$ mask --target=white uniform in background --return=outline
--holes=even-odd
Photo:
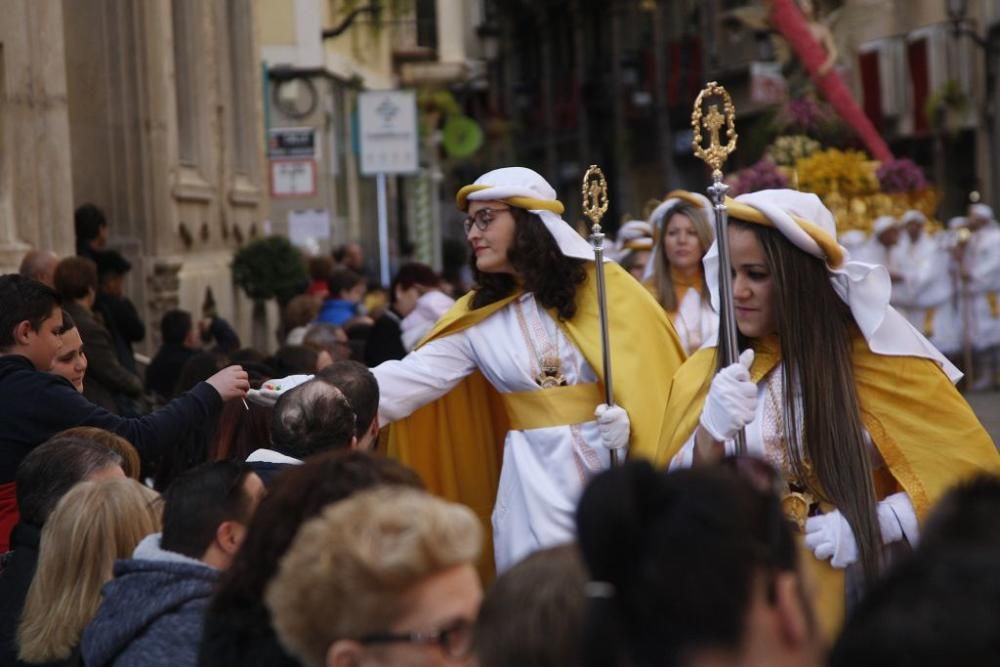
[[[875,265],[885,266],[893,274],[894,272],[890,255],[890,248],[880,242],[879,237],[887,231],[899,227],[899,221],[891,216],[881,216],[874,221],[871,236],[863,243],[858,246],[855,252],[850,252],[850,260]]]
[[[891,303],[922,333],[940,350],[948,354],[957,353],[962,345],[955,296],[955,284],[951,269],[951,257],[945,244],[925,231],[926,219],[919,211],[909,211],[902,217],[903,225],[916,224],[921,225],[919,236],[914,242],[908,231],[903,233],[899,241],[889,252],[890,262],[901,279],[893,284]]]
[[[978,352],[987,352],[1000,344],[1000,225],[993,219],[992,208],[977,203],[970,208],[970,214],[990,220],[984,226],[971,233],[957,267],[962,279],[962,303],[960,307],[964,322],[967,317],[972,348]]]

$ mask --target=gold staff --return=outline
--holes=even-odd
[[[735,109],[727,90],[716,82],[709,82],[696,98],[691,118],[694,154],[711,167],[713,181],[707,190],[713,203],[715,215],[715,232],[718,255],[718,279],[720,319],[718,348],[724,367],[737,362],[739,355],[732,291],[731,266],[727,231],[728,215],[725,199],[728,187],[723,181],[722,167],[729,155],[736,149],[737,135],[735,128]],[[741,429],[734,438],[737,453],[746,453],[745,431]],[[702,112],[705,102],[712,98],[721,98],[723,112],[719,112],[718,104],[709,104],[707,113]],[[709,143],[707,147],[702,146],[702,128],[709,132]],[[725,126],[727,143],[721,144],[720,132]]]
[[[601,332],[605,395],[605,403],[609,406],[613,405],[612,375],[608,323],[607,301],[604,269],[603,244],[605,238],[600,223],[603,216],[607,211],[609,204],[606,180],[602,171],[597,165],[591,165],[583,177],[582,185],[583,213],[593,223],[589,239],[594,249],[596,276]],[[611,466],[615,467],[621,464],[618,450],[611,450]]]

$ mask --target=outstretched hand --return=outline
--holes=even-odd
[[[227,401],[232,399],[245,397],[250,388],[249,377],[246,371],[240,365],[232,365],[216,373],[206,380],[219,394],[223,401]]]

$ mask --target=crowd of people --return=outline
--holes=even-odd
[[[1000,589],[993,585],[1000,542],[992,517],[1000,506],[1000,453],[955,386],[969,357],[936,336],[979,337],[971,370],[996,381],[984,328],[995,318],[1000,228],[981,204],[952,229],[930,236],[920,213],[878,222],[865,246],[839,241],[834,218],[815,195],[779,189],[744,195],[729,203],[729,258],[718,257],[712,206],[700,194],[674,190],[643,220],[621,227],[615,262],[603,265],[607,302],[600,302],[592,247],[564,219],[554,188],[530,169],[511,167],[488,172],[456,194],[471,257],[469,290],[420,263],[403,264],[385,290],[374,284],[356,243],[305,261],[311,281],[285,305],[274,353],[244,348],[224,318],[173,309],[157,323],[161,345],[148,364],[135,362],[147,328],[123,290],[130,263],[107,245],[107,219],[90,204],[77,210],[77,255],[30,251],[19,273],[0,280],[0,666],[285,665],[340,667],[359,665],[747,665],[986,664],[1000,654]],[[726,361],[718,353],[720,298],[732,298],[740,359]],[[732,294],[719,296],[719,265],[732,267]],[[603,341],[599,322],[605,307],[611,337]]]

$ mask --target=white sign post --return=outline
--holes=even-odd
[[[379,244],[380,248],[380,275],[383,285],[389,286],[390,281],[386,187],[386,174],[410,174],[419,171],[418,152],[418,123],[415,92],[411,91],[387,90],[363,92],[359,96],[358,107],[361,162],[361,174],[367,176],[376,175]]]

